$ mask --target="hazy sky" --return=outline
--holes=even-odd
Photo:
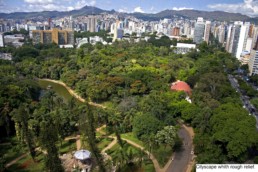
[[[258,16],[258,0],[0,0],[0,12],[5,12],[5,13],[21,11],[25,12],[32,11],[54,11],[52,10],[64,11],[76,9],[79,9],[86,5],[95,6],[104,9],[109,10],[113,9],[117,11],[124,12],[141,12],[154,13],[159,12],[166,9],[172,9],[176,10],[185,9],[191,9],[211,11],[212,10],[220,10],[230,12],[239,12],[251,16]]]

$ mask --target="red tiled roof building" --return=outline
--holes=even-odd
[[[173,83],[172,82],[171,89],[171,90],[176,91],[183,91],[188,94],[189,97],[191,94],[191,88],[190,87],[186,82],[182,81],[177,81]]]

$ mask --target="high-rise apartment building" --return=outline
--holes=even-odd
[[[218,39],[221,44],[224,44],[225,40],[225,35],[226,29],[224,24],[220,25],[218,29],[219,29],[218,32]]]
[[[32,35],[33,43],[42,43],[44,44],[55,43],[59,45],[74,44],[74,32],[69,30],[62,30],[54,29],[52,30],[34,30],[32,31]]]
[[[253,28],[252,43],[253,41],[252,48],[254,48],[255,47],[258,35],[258,27],[257,26]]]
[[[203,21],[203,18],[200,17],[199,16],[195,25],[194,33],[194,37],[193,42],[197,43],[195,44],[201,44],[199,43],[203,42],[204,33],[205,29],[205,25]]]
[[[209,43],[209,40],[211,28],[211,21],[206,21],[205,26],[204,37],[204,41],[208,43]]]
[[[234,31],[233,26],[234,25],[229,25],[227,29],[226,45],[226,49],[230,54],[232,52],[232,48],[231,44],[232,40],[231,42],[233,34],[232,32]]]
[[[4,34],[0,33],[0,47],[4,47]]]
[[[252,50],[251,51],[250,58],[248,66],[249,66],[249,69],[250,75],[257,74],[258,74],[258,39],[257,39],[254,47],[256,47]]]
[[[88,20],[87,24],[88,28],[87,26],[87,31],[92,32],[96,32],[97,24],[97,17],[95,16],[88,16]]]
[[[236,55],[237,58],[240,59],[241,53],[246,50],[247,41],[249,30],[250,23],[247,22],[241,25],[241,26],[239,38],[237,50]]]
[[[237,25],[239,24],[235,25],[234,25],[231,32],[231,37],[229,45],[230,46],[229,49],[232,50],[228,52],[232,53],[235,57],[237,54],[238,46],[240,35],[241,29],[241,25]]]
[[[172,32],[172,36],[179,36],[180,34],[180,28],[178,27],[173,27]]]
[[[114,34],[113,38],[113,42],[117,40],[118,39],[122,39],[123,35],[123,29],[120,28],[120,21],[117,20],[115,24],[114,22],[113,28],[114,26],[113,30]]]

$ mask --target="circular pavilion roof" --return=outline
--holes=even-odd
[[[79,160],[82,160],[89,159],[91,155],[91,154],[92,153],[87,150],[79,150],[75,152],[74,157]]]
[[[182,81],[177,81],[173,83],[172,82],[171,89],[171,90],[176,91],[183,91],[187,93],[189,96],[191,93],[191,88],[190,87],[186,82]]]

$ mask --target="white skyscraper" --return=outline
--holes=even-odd
[[[0,47],[4,47],[4,35],[0,33]]]
[[[231,45],[231,38],[233,34],[232,35],[233,29],[233,25],[229,25],[227,29],[227,33],[226,46],[226,50],[231,53],[232,52]]]
[[[219,26],[218,37],[219,42],[223,44],[224,44],[225,40],[225,25],[223,24]]]
[[[250,23],[246,23],[242,25],[241,26],[239,38],[238,45],[236,53],[236,58],[240,59],[241,54],[245,49],[246,51],[246,46],[248,35]]]

